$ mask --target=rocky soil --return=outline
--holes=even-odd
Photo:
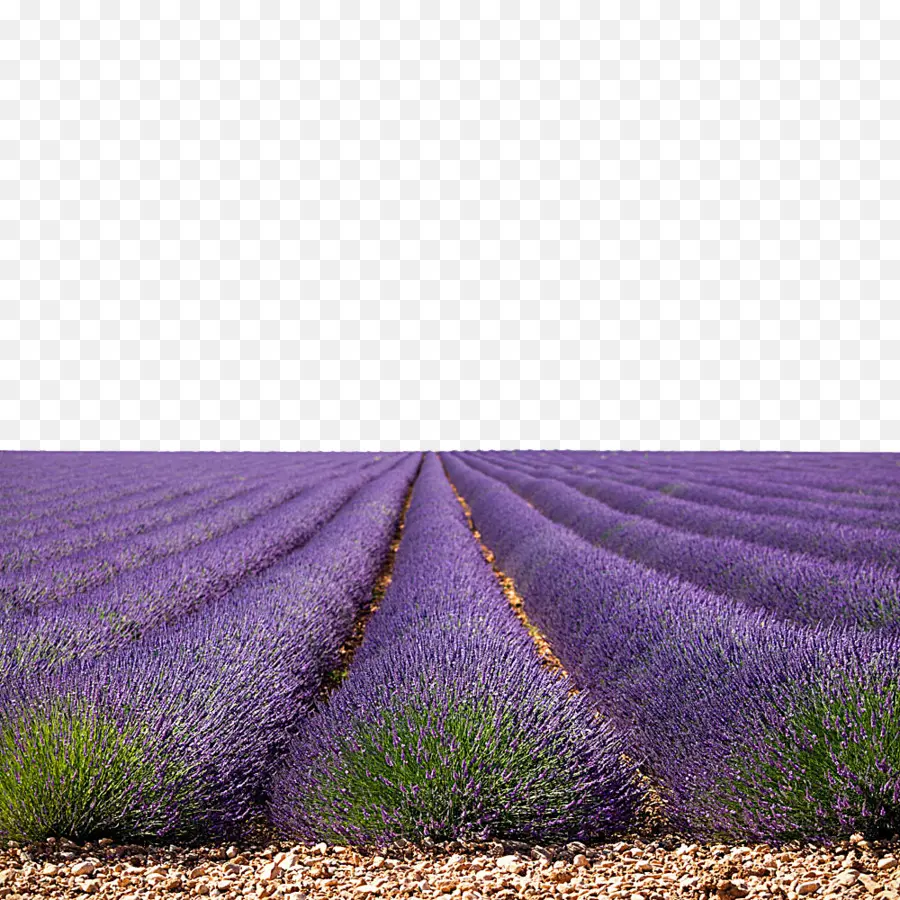
[[[79,846],[64,841],[28,846],[11,845],[0,852],[0,899],[9,900],[24,898],[83,898],[87,895],[125,900],[173,900],[180,897],[238,898],[243,897],[288,897],[294,900],[329,898],[457,898],[461,900],[559,897],[598,900],[663,900],[670,898],[785,898],[826,897],[900,899],[900,842],[870,843],[857,836],[831,847],[808,845],[776,848],[764,846],[687,845],[674,840],[646,842],[637,839],[594,847],[574,843],[555,850],[509,843],[472,846],[457,843],[421,849],[403,845],[374,854],[336,846],[271,845],[266,847],[150,848],[101,842]]]

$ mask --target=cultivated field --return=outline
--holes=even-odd
[[[132,454],[0,453],[0,835],[12,845],[0,865],[0,897],[188,893],[216,896],[412,896],[447,897],[576,895],[593,897],[893,895],[893,838],[900,821],[900,458],[887,454],[619,453],[522,451],[421,454]]]

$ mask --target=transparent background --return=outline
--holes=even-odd
[[[900,168],[900,5],[889,3],[342,3],[0,3],[0,447],[54,449],[392,449],[422,447],[558,447],[900,449]]]

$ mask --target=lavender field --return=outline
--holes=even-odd
[[[1,453],[0,464],[0,837],[33,842],[55,837],[190,843],[268,833],[293,840],[382,847],[398,840],[507,839],[538,843],[598,841],[653,826],[701,840],[758,841],[889,836],[900,830],[900,459],[883,454],[676,453],[522,451],[429,453]]]

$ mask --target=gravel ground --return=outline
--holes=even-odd
[[[403,845],[371,855],[343,847],[283,845],[251,848],[150,848],[101,842],[79,846],[64,841],[28,846],[11,845],[0,853],[0,898],[68,898],[88,895],[126,900],[188,896],[229,898],[290,896],[293,900],[328,898],[407,897],[438,898],[533,898],[552,897],[637,900],[666,900],[670,898],[798,898],[803,897],[900,898],[900,845],[896,841],[870,844],[856,836],[830,848],[810,845],[776,848],[765,846],[686,845],[674,840],[647,842],[635,839],[588,848],[576,843],[556,850],[512,844],[469,846],[457,843],[421,849]]]

